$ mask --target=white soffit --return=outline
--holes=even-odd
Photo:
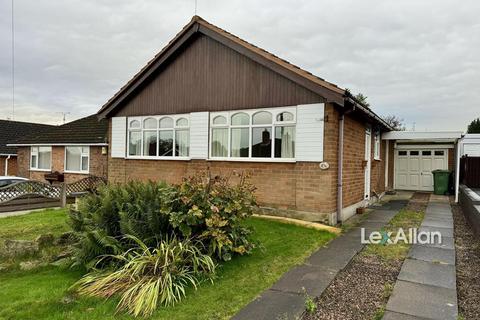
[[[409,131],[390,131],[392,132],[387,132],[382,135],[382,140],[393,140],[409,142],[415,141],[416,142],[453,142],[462,137],[463,132],[459,131],[441,131],[431,132]]]

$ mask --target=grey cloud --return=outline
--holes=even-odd
[[[380,114],[396,114],[405,119],[410,127],[414,121],[418,130],[463,130],[472,118],[480,116],[479,98],[480,70],[480,2],[471,0],[457,1],[434,0],[414,1],[373,0],[353,1],[255,1],[251,0],[221,1],[198,0],[198,13],[211,22],[338,85],[367,95],[373,108]],[[82,0],[60,1],[56,0],[28,2],[24,0],[16,0],[17,119],[22,120],[58,123],[61,118],[59,111],[71,111],[70,120],[95,112],[107,100],[187,23],[193,14],[194,1],[100,1]],[[10,46],[10,1],[2,1],[0,8],[0,118],[6,118],[11,113]]]

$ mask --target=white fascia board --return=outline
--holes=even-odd
[[[7,146],[14,146],[18,147],[29,146],[108,146],[108,143],[53,143],[55,144],[47,143],[38,143],[36,144],[7,144]]]
[[[17,157],[16,156],[18,155],[16,154],[4,154],[0,153],[0,156],[8,156],[6,157],[11,156]]]
[[[402,140],[409,141],[413,140],[434,141],[438,140],[442,141],[449,140],[456,140],[462,137],[463,132],[459,131],[441,131],[433,132],[405,131],[391,131],[383,134],[382,137],[383,140]]]

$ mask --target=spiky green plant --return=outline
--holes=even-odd
[[[116,309],[125,311],[135,316],[150,316],[159,305],[169,306],[177,303],[185,296],[187,287],[191,286],[196,289],[203,280],[213,281],[216,265],[210,257],[202,253],[201,243],[188,240],[179,240],[175,238],[160,241],[157,247],[151,248],[134,236],[126,236],[138,246],[118,255],[109,255],[105,257],[118,262],[119,267],[115,270],[96,270],[87,274],[78,281],[72,288],[81,294],[91,296],[108,298],[116,294],[122,295]]]

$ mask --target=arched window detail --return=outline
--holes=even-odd
[[[276,118],[277,122],[292,121],[294,120],[294,117],[292,113],[288,112],[282,112],[278,114]]]
[[[261,111],[259,112],[258,112],[253,115],[252,124],[257,125],[267,124],[271,124],[272,122],[272,114],[269,112],[265,111]]]
[[[173,128],[173,119],[169,117],[163,117],[165,118],[161,118],[159,122],[160,126],[161,129],[166,128]]]
[[[132,120],[131,122],[130,120],[129,128],[134,129],[140,129],[140,121],[136,120]]]
[[[144,129],[156,129],[157,127],[157,120],[153,118],[148,118],[144,120]]]
[[[178,120],[177,118],[176,125],[178,127],[184,127],[188,126],[188,120],[185,118],[179,118]]]
[[[231,121],[232,125],[249,125],[250,123],[249,115],[246,113],[240,112],[235,114],[231,117]]]
[[[223,116],[216,116],[215,118],[214,116],[213,123],[215,125],[226,125],[227,123],[227,119]]]

